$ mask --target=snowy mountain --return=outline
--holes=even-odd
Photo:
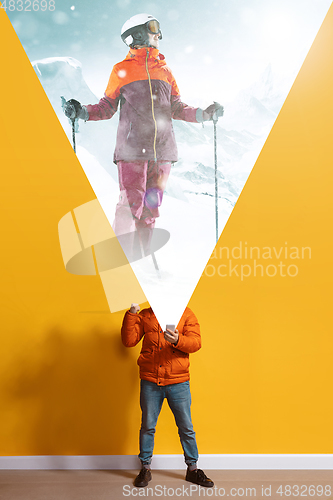
[[[83,77],[81,63],[75,59],[68,57],[58,57],[33,61],[32,64],[35,71],[70,142],[72,141],[71,123],[66,117],[63,112],[61,104],[61,95],[67,100],[74,98],[83,104],[97,104],[99,100],[90,90]],[[79,121],[77,128],[76,141],[98,160],[116,182],[117,180],[117,173],[116,168],[112,161],[118,122],[118,114],[111,120],[90,123],[86,123]]]
[[[235,100],[228,106],[228,113],[224,116],[223,124],[228,130],[247,131],[260,136],[265,135],[269,132],[286,97],[288,85],[286,81],[276,77],[273,73],[270,65],[268,65],[258,81],[244,89],[237,95]]]
[[[63,95],[68,99],[75,96],[77,100],[84,102],[98,102],[97,98],[90,90],[83,79],[81,63],[75,59],[70,57],[56,57],[32,61],[32,65],[46,92],[50,100],[54,105],[57,115],[60,110],[60,104],[59,95]]]
[[[201,275],[215,245],[215,189],[214,134],[212,123],[196,124],[176,120],[173,122],[179,153],[179,160],[172,169],[156,226],[166,230],[170,233],[170,241],[156,254],[160,269],[158,276],[148,257],[131,265],[161,324],[177,323]],[[276,111],[282,101],[275,89],[274,77],[268,69],[259,83],[242,92],[233,103],[226,107],[224,116],[217,125],[217,164],[219,229],[221,233],[276,117]],[[119,192],[117,181],[117,169],[113,161],[113,157],[118,119],[118,112],[111,120],[84,123],[80,120],[77,138],[79,160],[111,224]],[[66,57],[45,59],[33,62],[33,66],[68,137],[71,141],[71,124],[62,112],[60,96],[77,99],[83,104],[97,103],[98,99],[90,90],[83,78],[81,64],[75,59]]]
[[[267,109],[272,111],[276,115],[279,113],[288,91],[290,84],[285,78],[277,77],[272,70],[271,64],[268,65],[258,81],[251,85],[247,89],[247,93],[255,98],[263,104]]]

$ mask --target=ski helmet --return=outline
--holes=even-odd
[[[159,34],[159,38],[162,39],[162,34],[159,21],[153,16],[144,13],[142,14],[138,14],[132,17],[126,21],[121,30],[121,37],[124,42],[125,43],[132,48],[136,45],[145,45],[149,46],[149,40],[148,33],[155,34]]]

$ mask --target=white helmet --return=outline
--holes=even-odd
[[[160,24],[158,20],[153,16],[144,13],[142,14],[138,14],[132,17],[126,21],[121,30],[121,38],[128,46],[132,47],[135,45],[145,45],[149,46],[149,42],[148,33],[155,34],[159,34],[159,38],[162,39],[162,33],[160,29]]]

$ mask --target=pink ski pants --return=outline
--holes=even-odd
[[[159,216],[159,211],[158,209],[162,202],[163,195],[171,167],[171,162],[139,161],[132,162],[118,161],[117,163],[119,178],[120,195],[115,214],[113,228],[116,235],[128,233],[135,230],[148,229],[153,229],[155,224],[155,218]]]

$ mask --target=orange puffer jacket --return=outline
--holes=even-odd
[[[140,311],[137,315],[127,311],[124,317],[121,333],[123,344],[127,347],[134,347],[143,337],[142,349],[137,362],[140,368],[140,378],[146,380],[150,381],[162,386],[189,381],[189,354],[198,351],[201,347],[200,327],[196,317],[190,309],[186,308],[177,327],[179,334],[179,339],[176,346],[172,344],[164,339],[164,333],[157,320],[151,308]]]

